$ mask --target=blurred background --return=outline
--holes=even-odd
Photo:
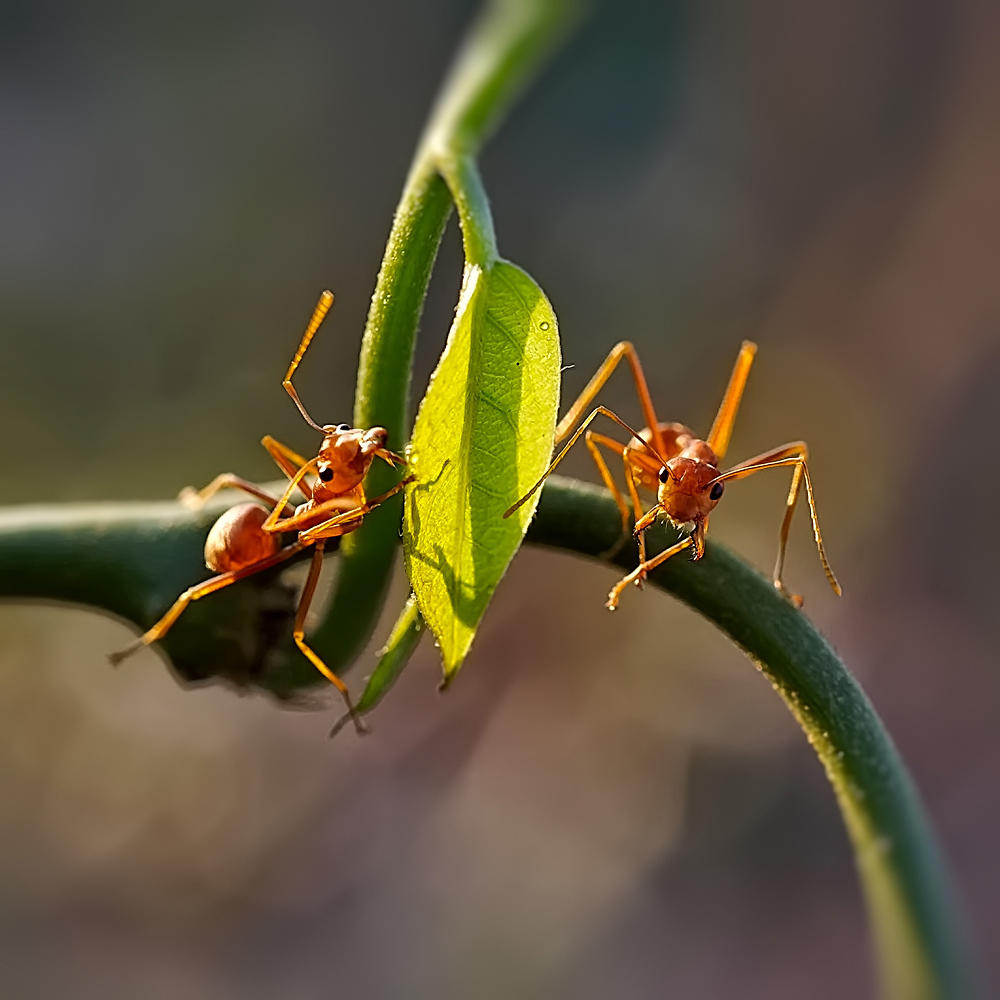
[[[0,605],[0,988],[10,998],[290,998],[831,998],[875,996],[865,918],[845,834],[819,764],[766,682],[712,627],[661,593],[629,593],[615,616],[601,609],[613,571],[548,551],[524,549],[503,582],[460,679],[439,696],[437,653],[428,641],[376,716],[371,738],[326,740],[332,712],[295,711],[218,686],[184,691],[152,651],[113,671],[104,656],[129,640],[125,626],[82,609]],[[637,343],[662,417],[707,430],[742,338],[761,345],[730,453],[735,460],[791,439],[807,438],[830,557],[846,589],[839,602],[829,592],[800,515],[786,577],[866,687],[912,770],[948,855],[989,986],[1000,991],[1000,674],[997,661],[1000,531],[993,509],[1000,478],[1000,8],[986,0],[607,0],[555,61],[490,145],[482,163],[504,254],[530,271],[552,298],[563,332],[565,406],[618,338]],[[301,371],[299,392],[322,421],[350,420],[359,337],[396,199],[431,100],[474,7],[466,0],[121,3],[14,0],[0,10],[0,398],[2,502],[167,497],[229,469],[255,479],[275,474],[258,441],[266,431],[307,452],[314,444],[279,382],[320,288],[334,288],[338,304]],[[713,534],[766,570],[770,568],[787,478],[741,481],[713,518]],[[424,317],[414,389],[415,403],[444,341],[460,278],[460,242],[452,222]],[[603,397],[628,420],[640,414],[624,372]],[[407,589],[398,578],[377,640],[382,641]],[[372,666],[377,641],[349,676],[356,688]],[[583,451],[571,472],[596,479]]]

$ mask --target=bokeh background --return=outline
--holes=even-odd
[[[129,639],[124,626],[82,609],[0,605],[0,988],[6,997],[214,998],[834,998],[875,996],[864,914],[845,835],[820,767],[765,680],[706,623],[660,593],[630,593],[615,616],[601,609],[612,571],[565,556],[526,548],[503,581],[459,682],[439,696],[435,649],[426,641],[365,739],[325,740],[332,712],[296,711],[219,687],[183,690],[152,651],[113,672],[104,655]],[[787,577],[865,685],[913,771],[950,861],[988,987],[1000,991],[1000,698],[996,498],[1000,479],[1000,9],[988,0],[607,0],[512,114],[482,160],[503,251],[543,284],[561,317],[568,402],[618,338],[637,343],[663,416],[707,429],[741,338],[761,344],[730,455],[736,459],[799,436],[810,441],[820,510],[845,598],[830,596],[800,516]],[[300,376],[300,392],[321,420],[350,420],[359,337],[392,212],[425,113],[473,8],[467,0],[122,2],[15,0],[0,9],[0,500],[166,498],[223,470],[273,477],[258,438],[268,431],[307,452],[314,444],[279,381],[319,289],[332,286],[338,301]],[[786,481],[783,475],[740,483],[713,518],[713,533],[763,568],[770,567]],[[424,319],[414,386],[418,398],[445,336],[460,277],[460,243],[451,225]],[[623,374],[604,395],[628,420],[639,411]],[[356,687],[374,662],[374,645],[350,676]],[[398,579],[379,640],[406,593]],[[594,478],[583,454],[572,471]]]

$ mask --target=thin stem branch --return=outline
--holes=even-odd
[[[474,159],[470,156],[450,156],[439,161],[439,167],[457,207],[463,236],[463,246],[467,265],[477,265],[485,270],[490,268],[499,257],[494,226],[487,195]]]

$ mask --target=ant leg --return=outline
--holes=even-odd
[[[651,559],[642,563],[634,570],[623,578],[614,586],[609,594],[606,606],[609,610],[615,610],[622,594],[632,582],[644,577],[650,572],[667,560],[692,544],[691,536],[687,536],[678,542],[659,553]]]
[[[742,463],[717,478],[715,482],[742,478],[764,469],[792,466],[795,470],[786,503],[786,509],[779,538],[779,549],[773,582],[777,590],[800,607],[802,598],[788,592],[781,578],[788,532],[802,482],[805,486],[815,541],[820,559],[829,583],[838,596],[842,595],[842,590],[829,564],[823,543],[811,480],[806,460],[807,448],[804,442],[795,442]]]
[[[623,341],[615,345],[590,381],[571,407],[557,425],[554,441],[555,445],[564,439],[614,371],[621,359],[625,357],[628,361],[644,418],[653,435],[653,446],[658,453],[664,453],[664,444],[660,434],[659,424],[638,355],[631,342]]]
[[[294,510],[287,497],[283,503],[256,485],[232,473],[224,473],[216,477],[212,482],[202,489],[197,491],[190,487],[185,487],[177,497],[181,503],[193,509],[200,509],[218,491],[225,488],[238,489],[267,503],[272,509],[281,508],[288,511],[290,516]],[[289,478],[294,478],[300,467],[308,464],[307,460],[269,436],[265,436],[262,443]],[[308,500],[311,498],[311,489],[301,478],[296,484]],[[300,460],[297,465],[293,465],[291,460]]]
[[[625,478],[633,506],[635,524],[639,522],[645,515],[635,482],[633,470],[629,458],[627,448],[622,454]],[[643,564],[646,560],[646,547],[645,530],[638,532],[637,538],[639,551],[639,561]],[[641,590],[643,586],[644,577],[640,576],[635,581],[637,587]]]
[[[306,544],[328,537],[334,537],[348,532],[333,529],[345,527],[355,521],[359,522],[367,514],[415,480],[416,476],[410,476],[399,482],[388,491],[369,500],[358,506],[302,531],[299,536],[301,541]],[[315,517],[316,513],[324,511],[328,505],[336,504],[336,500],[317,506],[307,513],[311,517]],[[337,509],[332,506],[328,509]],[[355,530],[352,526],[349,530]]]
[[[801,486],[802,478],[801,466],[795,465],[789,492],[786,501],[786,507],[779,533],[779,543],[773,575],[773,582],[776,589],[796,606],[801,607],[803,603],[803,597],[788,591],[783,582],[782,576],[788,537]],[[768,451],[745,461],[734,467],[733,471],[746,467],[768,464],[782,459],[799,457],[804,461],[808,459],[808,447],[805,441],[796,441]]]
[[[265,435],[260,442],[285,475],[290,479],[294,478],[299,469],[308,464],[308,460],[269,435]],[[307,500],[312,499],[312,488],[301,478],[298,483],[298,489]]]
[[[319,460],[319,456],[307,462],[292,476],[280,501],[271,511],[261,526],[263,531],[271,533],[292,530],[310,514],[306,512],[282,519],[281,514],[289,503],[291,495],[294,491],[303,482],[305,474],[314,470]]]
[[[744,341],[736,361],[723,399],[706,441],[720,460],[724,457],[728,447],[736,417],[749,373],[756,351],[756,345],[749,341]]]
[[[282,384],[307,423],[316,430],[323,432],[323,427],[317,424],[309,415],[292,384],[291,380],[294,373],[301,361],[310,343],[333,303],[334,295],[328,290],[324,290],[321,295],[302,339],[283,380]]]
[[[196,510],[201,509],[204,505],[214,494],[223,489],[237,489],[265,502],[272,509],[279,503],[277,499],[254,484],[231,473],[219,474],[210,484],[198,491],[186,486],[180,493],[178,497],[179,502],[190,509]]]
[[[587,417],[535,485],[520,499],[503,514],[504,519],[509,517],[518,509],[541,487],[545,480],[554,470],[594,419],[599,415],[603,415],[614,421],[632,436],[639,440],[642,444],[654,457],[660,465],[664,464],[663,460],[653,447],[640,438],[638,433],[611,411],[602,406],[598,406]]]
[[[298,541],[272,555],[240,570],[231,571],[218,575],[190,588],[182,593],[163,617],[137,640],[125,649],[109,655],[110,660],[115,666],[138,650],[159,640],[166,634],[190,603],[232,584],[239,580],[276,565],[303,550],[306,546]]]
[[[317,516],[327,516],[332,519],[346,513],[351,514],[353,519],[359,516],[355,512],[366,505],[363,490],[360,485],[349,493],[307,508],[289,517],[279,517],[274,511],[263,524],[261,529],[269,533],[282,533],[296,531],[304,532],[319,526],[314,523]],[[311,536],[308,541],[316,541],[315,537]]]
[[[779,541],[772,581],[777,590],[799,607],[803,604],[803,597],[789,592],[784,585],[782,578],[786,549],[791,522],[797,502],[805,466],[805,455],[802,455],[803,462],[795,466],[789,491],[786,500],[786,508],[779,534]],[[821,559],[825,565],[826,559],[819,533],[818,524],[815,528]],[[810,495],[810,508],[814,510],[811,494]],[[839,584],[835,589],[839,591]]]
[[[624,453],[627,449],[613,439],[601,434],[588,430],[585,435],[585,443],[605,485],[612,494],[621,515],[622,523],[622,536],[604,556],[609,559],[619,550],[629,534],[631,514],[625,499],[612,477],[605,461],[599,450],[598,445],[604,445]]]
[[[329,680],[338,690],[346,703],[349,715],[354,722],[356,730],[361,734],[369,731],[357,714],[346,685],[306,643],[304,629],[306,616],[315,593],[323,563],[325,539],[319,539],[316,543],[308,577],[301,596],[295,619],[293,637],[298,648],[325,678]]]

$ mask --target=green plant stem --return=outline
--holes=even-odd
[[[463,236],[463,245],[466,264],[489,269],[499,257],[494,226],[487,196],[475,161],[469,156],[461,156],[441,162],[442,172],[457,207]]]
[[[774,686],[806,734],[833,785],[854,849],[869,909],[886,996],[895,1000],[963,1000],[970,995],[968,968],[943,869],[919,801],[903,765],[872,706],[843,664],[806,616],[782,599],[767,580],[717,543],[710,543],[701,562],[673,558],[651,575],[651,582],[694,607],[740,646]],[[198,578],[205,533],[227,498],[208,510],[194,513],[175,503],[7,507],[0,514],[0,596],[39,598],[97,605],[147,628],[181,588]],[[547,482],[526,541],[597,559],[619,539],[620,516],[607,491],[552,476]],[[199,679],[206,640],[235,659],[232,634],[257,641],[262,601],[270,601],[271,589],[254,577],[185,611],[165,643],[175,665],[192,664],[187,679]],[[409,603],[376,673],[380,681],[364,695],[366,707],[385,694],[420,637],[421,621]],[[232,679],[290,695],[286,665],[272,663],[275,647],[262,641],[258,676],[235,675]],[[622,571],[634,568],[638,553],[629,545],[613,561]],[[649,532],[650,552],[672,540],[667,530],[656,526]],[[215,630],[195,618],[203,611],[223,624]],[[232,601],[229,619],[214,610]],[[291,614],[291,596],[282,614]],[[595,609],[604,597],[595,594]]]
[[[196,512],[175,502],[42,505],[0,508],[0,597],[96,606],[144,630],[154,624],[184,589],[207,576],[203,551],[208,529],[225,508],[244,499],[227,491]],[[179,676],[190,683],[221,677],[238,686],[270,690],[281,698],[296,694],[295,687],[287,682],[302,658],[292,645],[289,627],[295,606],[294,589],[280,584],[281,566],[190,605],[156,649],[165,651]],[[132,669],[128,660],[120,669]]]
[[[404,606],[403,610],[390,635],[385,648],[381,652],[379,663],[372,677],[373,682],[366,685],[365,692],[356,705],[356,710],[364,715],[374,708],[396,680],[405,666],[425,630],[425,626],[418,610],[415,597],[411,594]]]
[[[458,207],[468,263],[488,267],[496,258],[496,241],[487,199],[474,159],[485,139],[581,11],[577,0],[497,0],[476,20],[444,84],[411,166],[385,251],[362,342],[353,419],[358,427],[384,426],[389,432],[391,446],[400,450],[406,441],[410,378],[416,335],[430,278],[453,198]],[[353,662],[373,633],[386,596],[399,541],[401,494],[367,517],[362,528],[346,537],[341,547],[340,568],[331,604],[323,622],[311,635],[312,644],[334,670],[343,670]],[[370,496],[391,488],[400,475],[377,462],[365,483]],[[310,676],[308,664],[294,668],[293,684]]]
[[[737,644],[772,684],[806,735],[831,781],[850,838],[868,907],[884,996],[893,1000],[964,1000],[972,994],[968,959],[943,866],[918,797],[901,759],[868,698],[826,641],[806,616],[778,594],[770,582],[718,543],[709,542],[704,558],[696,563],[684,557],[672,558],[652,573],[648,581],[695,608]],[[526,542],[600,559],[620,540],[621,517],[608,491],[553,475],[545,484],[537,511],[526,537]],[[398,623],[381,662],[365,688],[366,706],[383,698],[418,642],[423,623],[413,615]],[[646,535],[651,555],[677,539],[672,530],[656,524]],[[638,565],[637,546],[629,543],[612,561],[624,573]],[[626,594],[623,599],[641,600],[641,594]],[[595,609],[604,596],[595,594]]]
[[[355,403],[354,424],[360,427],[384,426],[389,432],[390,446],[401,450],[407,438],[407,417],[413,350],[427,288],[444,228],[451,210],[451,198],[443,179],[425,164],[418,164],[410,175],[393,224],[373,297],[362,344]],[[402,503],[401,493],[368,516],[362,528],[346,536],[341,547],[339,572],[328,614],[309,639],[335,672],[354,662],[373,632],[387,593],[398,546]],[[366,483],[369,495],[377,495],[391,488],[400,475],[383,463],[375,463]],[[310,665],[306,662],[300,669],[303,680],[310,676]]]
[[[830,646],[805,615],[779,596],[770,582],[721,545],[710,543],[701,562],[672,558],[651,574],[649,581],[701,612],[741,648],[772,684],[801,727],[830,779],[849,834],[868,906],[885,996],[897,1000],[959,1000],[971,994],[968,964],[943,865],[910,777],[871,703]],[[526,541],[597,558],[615,544],[620,534],[620,515],[606,490],[550,476]],[[672,531],[657,525],[647,536],[651,552],[659,551],[676,538]],[[613,562],[625,572],[637,565],[636,547],[629,545]],[[640,595],[625,594],[623,599],[641,599]]]

